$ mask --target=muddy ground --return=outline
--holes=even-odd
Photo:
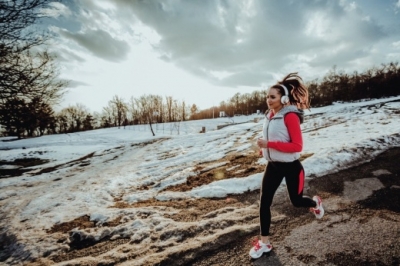
[[[393,148],[380,155],[372,161],[340,172],[313,179],[306,183],[305,194],[311,195],[318,194],[323,198],[326,213],[322,220],[316,220],[313,214],[302,208],[294,208],[290,203],[285,190],[277,194],[272,207],[273,220],[271,230],[271,241],[274,247],[272,251],[257,260],[250,260],[248,254],[251,244],[258,235],[258,215],[255,208],[254,213],[237,221],[241,225],[249,225],[248,230],[241,230],[221,236],[199,249],[177,252],[164,257],[160,257],[144,265],[192,265],[197,266],[224,265],[400,265],[400,148]],[[152,200],[135,204],[128,204],[116,198],[114,207],[119,208],[149,206],[167,206],[181,211],[169,217],[174,220],[188,222],[199,221],[213,213],[228,207],[237,208],[256,207],[259,200],[259,191],[249,191],[240,195],[231,195],[225,198],[179,200],[164,202]],[[24,263],[23,265],[79,265],[67,262],[82,257],[95,257],[121,246],[132,247],[136,244],[129,239],[104,239],[100,242],[82,241],[72,239],[69,243],[70,248],[68,252],[52,255],[46,258]],[[263,167],[254,163],[258,155],[254,154],[247,156],[232,155],[229,165],[210,171],[202,171],[203,166],[199,165],[199,176],[191,178],[185,183],[168,189],[172,190],[184,191],[227,175],[238,177],[261,172]],[[97,226],[86,215],[75,220],[56,225],[47,232],[60,235],[59,241],[64,242],[72,228],[89,228]],[[137,265],[138,257],[107,264],[86,264],[91,265]],[[109,222],[108,226],[117,225],[121,222],[117,219]],[[198,232],[189,233],[186,238],[195,238]],[[244,165],[243,169],[233,168],[237,164]],[[154,247],[154,253],[162,252]]]

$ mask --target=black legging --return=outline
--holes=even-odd
[[[270,208],[275,193],[285,176],[287,188],[291,202],[296,207],[316,207],[315,201],[308,197],[303,197],[304,177],[304,170],[302,165],[299,160],[291,162],[268,162],[264,174],[262,182],[260,201],[260,224],[261,236],[268,236],[271,222],[271,213]]]

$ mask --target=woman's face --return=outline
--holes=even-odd
[[[267,93],[266,100],[267,104],[269,109],[276,110],[278,110],[283,107],[283,106],[281,102],[281,96],[278,89],[272,88],[270,88]]]

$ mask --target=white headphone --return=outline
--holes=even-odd
[[[283,104],[287,104],[289,101],[289,95],[287,87],[283,86],[285,85],[279,84],[284,90],[285,94],[286,95],[282,95],[281,99],[281,103]]]

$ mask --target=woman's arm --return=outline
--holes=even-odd
[[[284,142],[269,141],[267,145],[268,148],[276,149],[277,150],[283,152],[291,153],[296,152],[301,152],[303,144],[302,135],[300,125],[300,120],[296,113],[289,113],[285,116],[284,121],[286,126],[288,130],[288,131],[291,141],[286,143]]]

